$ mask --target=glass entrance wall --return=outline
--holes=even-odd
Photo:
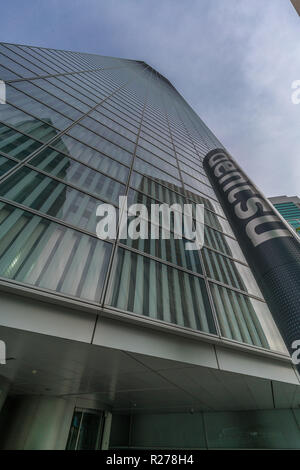
[[[100,410],[99,412],[92,410],[83,410],[75,409],[68,439],[66,450],[100,450],[104,423],[104,414]]]

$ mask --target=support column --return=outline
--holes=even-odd
[[[62,398],[42,396],[19,396],[12,399],[9,409],[7,423],[1,444],[3,449],[20,450],[65,450],[74,409],[73,403]]]

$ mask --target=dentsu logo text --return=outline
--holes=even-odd
[[[122,239],[162,239],[185,239],[185,250],[199,250],[203,247],[204,239],[204,205],[200,204],[184,204],[183,207],[179,204],[151,204],[150,216],[147,207],[143,204],[133,204],[128,206],[127,196],[120,196],[118,211],[112,204],[98,204],[96,211],[96,215],[101,218],[96,227],[97,238],[113,240],[117,238]],[[117,224],[117,212],[121,215]]]

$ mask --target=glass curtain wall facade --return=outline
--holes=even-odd
[[[283,353],[285,349],[271,315],[202,166],[202,161],[207,152],[222,145],[167,79],[143,62],[65,51],[9,44],[1,44],[0,49],[0,78],[6,82],[6,104],[0,105],[0,281],[36,291],[48,292],[60,298],[90,305],[168,325]],[[170,241],[160,238],[156,240],[100,240],[96,235],[96,207],[103,202],[113,204],[118,208],[118,197],[127,194],[129,203],[141,203],[149,207],[151,203],[205,204],[205,245],[201,251],[185,251],[184,240],[177,239],[172,228]]]

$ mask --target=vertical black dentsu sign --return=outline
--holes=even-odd
[[[274,209],[271,204],[261,193],[224,149],[216,149],[209,152],[204,159],[203,164],[213,187],[216,193],[249,265],[253,271],[259,286],[268,304],[280,332],[290,353],[295,352],[294,341],[300,341],[300,239],[289,228]]]

